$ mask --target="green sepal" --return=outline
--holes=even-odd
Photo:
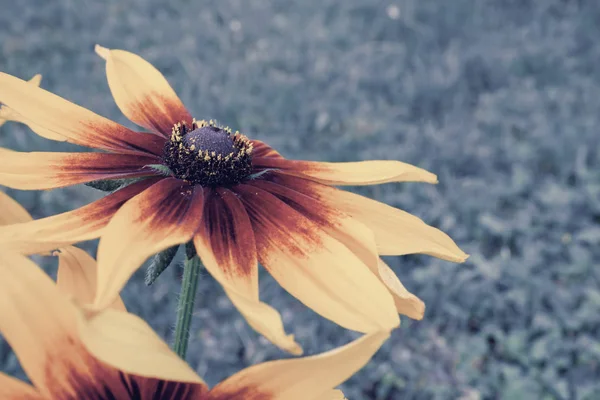
[[[125,184],[127,180],[123,179],[117,179],[113,180],[97,180],[85,183],[85,185],[93,188],[99,190],[107,192],[113,192],[121,187]]]
[[[177,245],[162,251],[154,256],[146,272],[145,283],[148,286],[152,285],[154,282],[160,275],[172,262],[178,250],[179,245]]]
[[[149,168],[165,176],[172,176],[174,175],[170,168],[168,166],[161,164],[148,164],[150,165],[145,165],[145,167]]]

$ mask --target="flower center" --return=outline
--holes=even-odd
[[[170,139],[165,145],[163,156],[163,161],[173,172],[176,177],[185,180],[204,186],[225,186],[234,185],[243,181],[252,173],[252,152],[253,146],[247,137],[238,132],[232,133],[231,129],[217,125],[212,121],[194,121],[190,130],[185,123],[178,123],[173,127]]]

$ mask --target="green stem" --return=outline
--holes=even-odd
[[[177,318],[175,331],[174,350],[182,359],[185,359],[190,333],[190,328],[196,293],[198,285],[199,272],[201,268],[201,263],[198,256],[194,255],[191,259],[186,258],[182,283],[181,291],[178,304],[177,313]]]

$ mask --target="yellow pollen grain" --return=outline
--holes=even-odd
[[[197,148],[196,147],[193,143],[190,147],[190,150],[193,151]]]

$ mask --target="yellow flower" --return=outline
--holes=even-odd
[[[74,295],[79,302],[74,302],[59,289],[66,289],[59,278],[57,286],[40,268],[23,256],[2,251],[0,256],[0,332],[15,352],[23,368],[32,382],[32,386],[0,372],[0,398],[4,400],[148,399],[159,400],[245,400],[254,399],[309,400],[342,399],[344,394],[334,388],[367,363],[390,334],[385,332],[369,334],[343,347],[316,356],[268,362],[250,367],[230,377],[210,390],[198,375],[166,345],[145,322],[135,315],[111,308],[100,311],[92,311],[79,305],[89,298],[81,291]],[[80,250],[64,258],[60,268],[70,268],[74,271],[94,272],[93,259]],[[83,275],[74,274],[77,280]]]
[[[346,328],[365,333],[394,328],[399,325],[398,311],[416,318],[422,317],[423,303],[408,293],[378,256],[423,253],[461,263],[467,257],[446,234],[410,214],[362,196],[335,188],[331,185],[362,185],[407,181],[437,182],[436,175],[397,160],[332,163],[289,160],[262,142],[207,121],[195,121],[160,72],[139,56],[122,50],[110,50],[97,45],[96,52],[105,59],[109,86],[119,108],[130,120],[147,129],[149,133],[135,132],[12,76],[0,72],[0,101],[39,135],[98,149],[106,152],[70,153],[5,153],[0,168],[0,184],[19,189],[48,189],[103,179],[144,178],[78,210],[0,230],[0,241],[24,253],[40,252],[101,236],[98,253],[99,273],[95,307],[102,308],[111,303],[133,273],[151,255],[175,245],[192,241],[207,270],[221,283],[230,299],[254,328],[278,346],[298,355],[301,351],[291,335],[286,335],[278,312],[259,300],[258,261],[285,289],[316,312]]]

